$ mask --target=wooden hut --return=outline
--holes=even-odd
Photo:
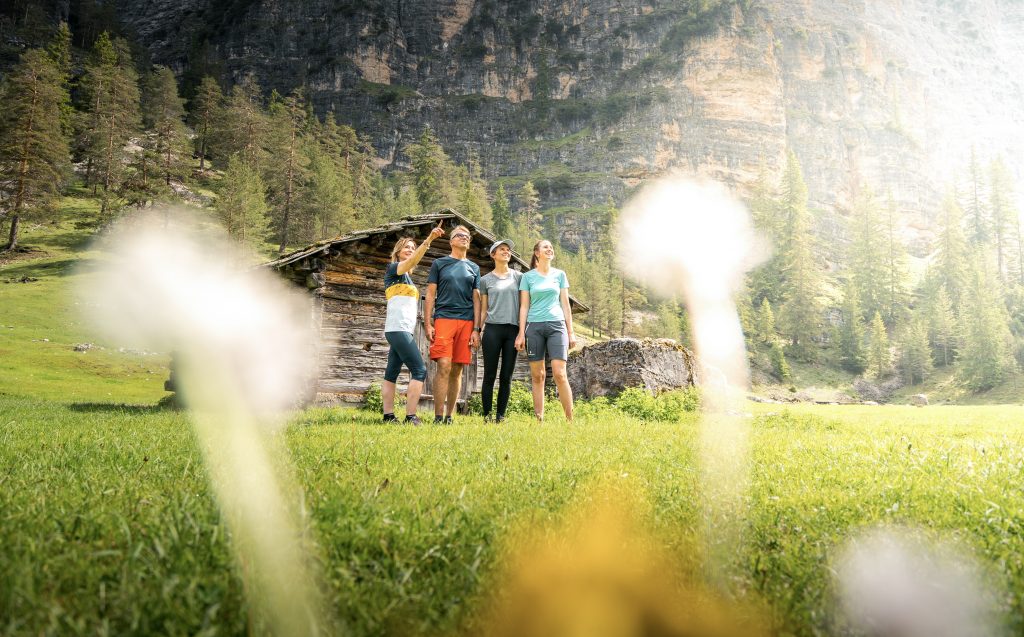
[[[362,402],[369,386],[382,380],[389,348],[383,333],[386,310],[383,279],[393,246],[400,237],[410,236],[420,243],[439,222],[448,230],[460,224],[471,229],[473,236],[467,257],[479,265],[483,276],[494,266],[487,249],[496,239],[492,233],[479,227],[454,211],[444,210],[437,213],[408,217],[381,227],[359,231],[317,243],[283,256],[265,265],[276,270],[289,281],[311,291],[313,329],[319,332],[318,368],[314,387],[309,389],[319,403]],[[429,270],[433,260],[451,253],[447,235],[434,241],[412,276],[421,293],[420,310],[422,314]],[[432,404],[434,365],[429,362],[428,347],[422,324],[418,322],[415,336],[427,365],[427,377],[421,402],[426,408]],[[465,368],[460,399],[464,401],[479,388],[483,371],[482,359],[477,365],[478,354],[474,352],[473,361]],[[515,378],[529,379],[529,370],[525,356],[519,356]],[[515,253],[509,266],[523,272],[530,266]],[[573,313],[584,313],[589,309],[570,296]],[[407,383],[409,373],[404,368],[398,384]]]

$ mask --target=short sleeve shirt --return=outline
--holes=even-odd
[[[530,304],[527,318],[528,322],[564,321],[565,317],[560,302],[560,291],[569,287],[568,281],[564,272],[555,268],[551,268],[546,276],[534,269],[529,271],[524,274],[520,283],[520,290],[530,292]]]
[[[394,332],[401,331],[414,332],[418,307],[419,293],[408,273],[401,275],[397,274],[398,262],[389,263],[385,272],[384,282],[387,305],[385,332]]]
[[[519,306],[519,286],[523,274],[515,270],[510,270],[504,278],[499,277],[493,272],[481,277],[478,288],[481,294],[487,296],[487,307],[486,324],[518,324]]]
[[[435,259],[429,271],[428,282],[436,284],[437,288],[433,318],[445,318],[465,320],[474,320],[473,295],[478,285],[480,277],[479,267],[468,259],[458,259],[448,256]]]

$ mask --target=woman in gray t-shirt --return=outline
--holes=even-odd
[[[490,421],[495,379],[499,378],[499,387],[494,421],[499,423],[504,420],[509,399],[512,375],[515,367],[517,355],[515,340],[518,333],[519,296],[518,290],[522,273],[509,268],[513,245],[510,240],[500,240],[491,245],[490,254],[495,263],[494,270],[479,279],[478,288],[481,295],[481,318],[476,323],[482,326],[481,342],[484,361],[484,377],[481,391],[485,421]]]

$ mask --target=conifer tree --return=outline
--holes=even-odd
[[[807,207],[807,191],[799,164],[794,153],[790,150],[782,186],[781,210],[785,220],[781,250],[784,277],[782,292],[783,303],[782,312],[783,331],[792,346],[792,351],[800,358],[811,361],[814,357],[812,337],[820,331],[820,312],[818,298],[820,287],[820,276],[816,269],[810,225],[810,216]]]
[[[143,146],[153,154],[160,178],[168,188],[173,180],[182,181],[188,173],[190,160],[189,143],[183,119],[185,114],[183,101],[178,94],[177,82],[172,71],[165,66],[157,66],[147,79],[143,105],[143,123],[150,130]]]
[[[450,161],[431,129],[427,126],[415,143],[411,144],[407,150],[410,157],[412,173],[416,192],[423,210],[432,211],[444,207],[453,207],[457,201],[452,183]]]
[[[265,187],[258,171],[237,154],[229,158],[228,164],[221,181],[222,185],[216,205],[219,213],[230,235],[240,242],[259,252],[270,234],[267,202],[265,196]]]
[[[224,108],[220,110],[217,117],[215,134],[212,140],[213,154],[225,158],[237,153],[242,161],[259,170],[267,154],[264,145],[269,136],[270,128],[269,118],[264,109],[260,87],[251,76],[246,76],[241,83],[232,86]]]
[[[786,359],[783,344],[779,339],[774,339],[771,343],[770,353],[769,354],[772,368],[774,375],[782,381],[787,382],[791,380],[791,372],[790,367]]]
[[[890,344],[886,329],[880,313],[876,311],[872,320],[870,331],[869,348],[867,354],[867,365],[879,378],[889,371],[891,363],[891,357]]]
[[[911,385],[917,384],[926,379],[932,370],[932,362],[927,329],[924,319],[920,317],[914,317],[907,326],[903,334],[900,345],[899,369],[906,382]]]
[[[542,230],[541,226],[543,219],[540,213],[540,198],[538,193],[532,182],[528,180],[523,185],[518,194],[518,202],[519,224],[529,235],[539,237]]]
[[[101,215],[105,215],[114,207],[116,195],[124,180],[128,156],[127,141],[139,130],[140,114],[138,75],[133,64],[127,43],[119,38],[112,40],[104,32],[97,40],[90,54],[81,83],[82,91],[88,111],[83,129],[83,146],[88,165],[87,176],[95,190],[102,189]]]
[[[781,297],[783,274],[783,261],[781,248],[786,220],[780,210],[781,204],[774,196],[768,181],[768,173],[762,164],[758,178],[753,186],[751,195],[747,202],[754,226],[769,243],[772,249],[768,260],[750,272],[748,277],[751,299],[767,299],[777,307]]]
[[[898,318],[904,311],[906,303],[906,250],[899,236],[897,205],[890,190],[888,194],[884,220],[886,241],[885,252],[885,267],[884,282],[885,296],[882,305],[884,312],[884,318],[892,325],[896,324]]]
[[[493,228],[495,235],[499,237],[506,237],[510,235],[512,225],[511,206],[503,184],[499,184],[494,196],[494,199],[492,204]]]
[[[340,165],[328,155],[322,147],[312,143],[307,150],[309,157],[309,172],[306,196],[302,199],[309,208],[301,217],[309,222],[309,227],[304,228],[299,238],[304,242],[317,240],[340,235],[354,228],[351,185],[348,181]]]
[[[1005,280],[1010,267],[1008,261],[1012,250],[1016,249],[1017,267],[1018,272],[1022,271],[1021,264],[1021,244],[1019,236],[1019,217],[1013,204],[1013,187],[1011,178],[1002,158],[996,158],[990,165],[990,178],[989,203],[992,232],[992,240],[996,255],[997,272],[1001,280]]]
[[[62,132],[69,140],[74,136],[75,112],[71,99],[69,86],[72,76],[72,35],[67,22],[62,21],[59,25],[57,30],[47,47],[47,52],[56,65],[62,76],[62,86],[63,92],[60,103]]]
[[[297,89],[286,98],[272,100],[270,115],[271,134],[268,144],[271,150],[265,179],[279,240],[279,253],[283,254],[293,238],[291,234],[293,225],[302,226],[306,221],[294,217],[303,207],[298,205],[301,185],[305,183],[308,172],[308,157],[304,150],[303,128],[306,122],[304,98],[301,90]]]
[[[880,208],[872,192],[864,188],[857,198],[855,206],[849,259],[852,281],[857,290],[862,308],[866,316],[872,316],[876,311],[881,312],[885,309],[888,292],[887,261],[886,246],[887,229],[882,217]]]
[[[860,304],[858,287],[855,282],[851,280],[846,286],[842,311],[842,318],[843,322],[839,330],[839,336],[840,364],[843,369],[855,374],[863,373],[867,366],[867,355],[864,344],[865,328],[863,318],[863,312]]]
[[[962,230],[962,213],[953,193],[948,193],[943,201],[940,213],[935,262],[936,272],[940,282],[945,288],[954,307],[960,304],[966,273],[967,244]]]
[[[14,250],[18,244],[20,224],[23,218],[43,216],[54,212],[54,204],[64,181],[69,157],[68,139],[62,127],[62,106],[66,97],[65,75],[51,56],[38,48],[23,53],[19,62],[5,80],[0,101],[4,105],[0,118],[0,191],[11,220],[6,250]]]
[[[474,154],[470,154],[467,165],[458,170],[459,178],[458,207],[459,211],[472,221],[485,228],[490,228],[492,223],[492,211],[491,206],[487,199],[486,185],[480,174],[480,166]]]
[[[401,182],[397,185],[398,193],[395,202],[395,209],[402,215],[413,215],[422,214],[424,211],[421,205],[419,197],[414,186],[411,184]]]
[[[760,304],[756,320],[758,338],[764,343],[770,343],[777,338],[777,333],[774,314],[770,302],[766,296]]]
[[[224,107],[224,95],[218,82],[212,76],[204,76],[201,81],[191,102],[188,120],[195,133],[194,143],[196,152],[200,161],[199,169],[201,173],[205,171],[206,165],[210,155],[212,143],[216,132],[217,122]]]
[[[987,213],[987,207],[984,198],[983,168],[977,158],[975,150],[972,146],[968,175],[965,210],[968,220],[969,230],[968,237],[970,242],[975,245],[988,243],[991,239]]]
[[[965,290],[961,316],[963,340],[960,358],[964,378],[971,389],[979,391],[993,387],[1003,380],[1013,365],[1011,354],[1012,337],[1008,327],[1009,321],[999,293],[998,284],[986,266],[983,256],[979,255],[969,264],[968,285]]]
[[[936,365],[943,366],[948,366],[955,360],[958,344],[957,323],[951,300],[944,285],[940,285],[931,298],[928,310],[928,323],[929,339],[932,347],[933,357]]]

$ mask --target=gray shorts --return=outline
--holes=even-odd
[[[548,321],[542,322],[527,323],[525,332],[527,356],[530,362],[538,362],[545,359],[545,353],[551,360],[567,360],[568,352],[568,339],[565,321]]]

